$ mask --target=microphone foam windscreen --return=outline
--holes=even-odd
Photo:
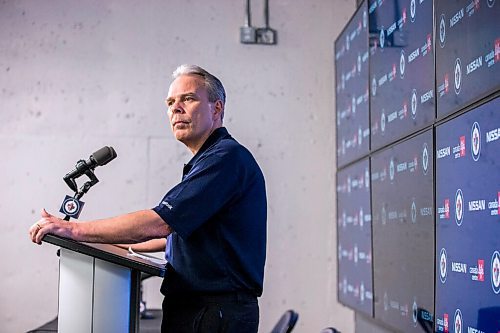
[[[115,151],[112,147],[106,146],[102,148],[93,153],[91,157],[92,157],[99,167],[106,164],[112,160],[117,157],[117,155]]]

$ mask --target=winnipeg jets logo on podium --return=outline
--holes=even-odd
[[[79,216],[84,205],[84,202],[80,201],[79,200],[74,198],[67,195],[66,196],[63,202],[59,211],[64,214],[70,217],[77,219]]]

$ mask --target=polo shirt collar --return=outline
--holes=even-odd
[[[199,150],[191,159],[188,163],[184,165],[183,174],[184,176],[190,171],[192,167],[209,147],[210,147],[218,141],[223,138],[230,137],[230,135],[225,127],[220,127],[215,129],[203,144]]]

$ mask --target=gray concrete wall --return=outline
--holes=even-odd
[[[1,332],[22,332],[40,325],[54,317],[57,311],[58,263],[55,246],[47,244],[37,247],[28,240],[27,229],[38,217],[42,206],[55,214],[65,194],[71,194],[62,179],[78,160],[105,145],[114,146],[119,158],[95,172],[101,181],[84,199],[86,203],[81,219],[104,217],[155,206],[167,189],[179,180],[183,163],[190,159],[189,152],[172,138],[167,121],[164,103],[172,70],[181,63],[196,63],[215,73],[225,84],[228,95],[225,124],[232,134],[253,152],[266,176],[269,201],[268,227],[269,237],[264,295],[261,299],[261,332],[268,332],[284,311],[291,308],[300,313],[297,332],[315,332],[332,325],[347,333],[354,330],[354,313],[336,302],[335,190],[335,163],[333,42],[355,9],[355,1],[310,0],[306,1],[270,1],[271,26],[278,31],[279,44],[272,47],[239,44],[239,28],[244,22],[244,1],[225,0],[213,1],[190,0],[151,1],[113,0],[101,1],[51,0],[42,1],[4,0],[0,2],[0,149],[3,159],[0,165],[0,200],[2,261],[0,281],[3,291],[0,300]],[[146,283],[146,299],[150,307],[160,307],[159,278]],[[262,26],[262,1],[253,1],[253,24]]]

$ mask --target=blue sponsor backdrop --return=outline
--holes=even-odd
[[[433,4],[431,0],[397,0],[389,1],[371,0],[369,5],[370,65],[370,75],[371,95],[370,99],[371,125],[371,146],[372,150],[379,148],[433,123],[435,117],[434,96],[434,56],[433,33]]]
[[[494,0],[442,0],[435,3],[436,26],[436,59],[437,103],[438,117],[442,117],[459,110],[500,88],[500,4]]]
[[[500,218],[499,213],[500,189],[500,98],[497,98],[436,128],[436,332],[500,332]],[[456,331],[454,327],[462,327],[462,331]]]
[[[338,298],[340,302],[352,308],[371,316],[373,312],[372,261],[371,219],[369,159],[366,158],[338,172],[337,177],[337,203],[338,267]]]
[[[353,161],[369,152],[369,117],[368,58],[368,18],[366,1],[359,8],[335,42],[336,97],[337,163],[339,167]]]

